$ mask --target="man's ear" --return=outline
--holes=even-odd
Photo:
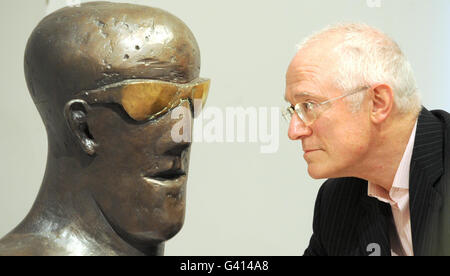
[[[65,106],[64,111],[64,115],[69,128],[72,133],[84,152],[91,156],[95,154],[97,145],[94,140],[89,130],[87,123],[87,114],[90,110],[90,106],[86,102],[82,100],[73,100],[68,102]]]
[[[394,103],[394,96],[392,88],[386,84],[379,84],[372,87],[371,100],[371,105],[372,107],[370,115],[371,118],[374,123],[381,123],[387,119],[390,115],[393,109]]]

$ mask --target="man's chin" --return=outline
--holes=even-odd
[[[321,169],[320,166],[318,166],[314,164],[308,164],[308,173],[310,177],[317,180],[322,179],[326,179],[330,178],[330,174],[323,170],[323,165]]]

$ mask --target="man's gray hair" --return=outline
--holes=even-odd
[[[387,84],[393,89],[395,103],[398,109],[402,113],[409,113],[418,114],[421,109],[421,101],[413,71],[409,62],[396,42],[380,31],[365,24],[344,23],[340,23],[326,27],[321,31],[312,35],[304,40],[299,46],[299,50],[304,48],[315,42],[324,40],[331,35],[336,34],[342,36],[344,39],[335,46],[334,51],[339,57],[336,70],[336,84],[341,90],[348,91],[366,86],[371,86],[375,84]],[[353,112],[359,110],[365,94],[363,93],[358,93],[347,98],[351,105]]]

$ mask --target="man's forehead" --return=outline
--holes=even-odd
[[[321,71],[319,67],[311,66],[307,67],[291,68],[295,70],[293,70],[288,72],[286,79],[286,100],[289,96],[292,100],[301,100],[307,98],[313,99],[317,99],[317,100],[326,98],[326,95],[323,95],[322,87],[324,83],[323,77],[321,75]]]
[[[310,49],[306,49],[304,50],[300,50],[294,58],[291,63],[286,74],[286,91],[287,97],[294,101],[299,101],[308,98],[316,100],[321,100],[326,99],[330,96],[327,94],[328,88],[334,80],[332,70],[335,61],[334,57],[327,54],[319,53]]]
[[[288,84],[293,83],[297,83],[309,81],[316,82],[323,78],[327,70],[327,66],[330,64],[322,61],[326,60],[314,55],[308,55],[309,51],[304,52],[302,49],[294,58],[288,68],[286,75],[286,79]]]
[[[299,91],[294,91],[286,93],[285,101],[289,102],[291,98],[294,102],[297,102],[305,100],[311,100],[322,101],[326,99],[327,99],[327,97],[321,94],[320,91],[316,90],[312,90],[308,91],[304,90],[297,90]]]

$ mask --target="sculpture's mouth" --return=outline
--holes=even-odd
[[[175,187],[183,185],[186,181],[187,180],[187,176],[185,172],[181,169],[170,169],[165,171],[154,173],[156,174],[147,175],[143,176],[143,179],[148,183],[155,185],[163,186],[168,187]]]

